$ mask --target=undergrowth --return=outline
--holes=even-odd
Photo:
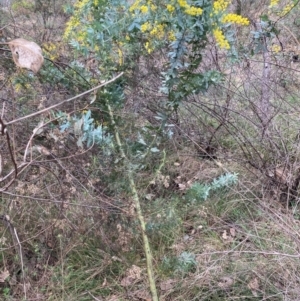
[[[13,8],[21,15],[16,19],[0,9],[0,36],[30,35],[42,40],[46,53],[59,56],[49,58],[38,75],[15,69],[5,53],[10,50],[1,47],[0,90],[6,120],[13,120],[66,98],[70,94],[75,95],[119,74],[118,80],[55,111],[9,127],[16,164],[25,163],[11,186],[1,194],[0,283],[1,300],[43,300],[56,301],[71,300],[132,301],[151,300],[149,285],[149,256],[152,252],[153,281],[161,301],[266,300],[299,300],[299,179],[299,125],[297,65],[290,69],[289,54],[276,52],[272,46],[290,43],[290,34],[282,21],[289,20],[297,29],[298,7],[288,12],[287,19],[280,15],[289,1],[276,2],[275,8],[268,2],[238,1],[240,8],[226,1],[193,1],[197,7],[186,1],[178,1],[174,7],[168,2],[138,1],[130,11],[129,3],[113,1],[68,1],[63,13],[62,3],[34,1],[37,8],[20,0]],[[241,10],[255,25],[251,30],[238,28],[238,22],[229,25],[221,20],[226,8],[240,11],[234,18],[239,21]],[[70,16],[67,26],[72,48],[57,37],[51,37],[50,25],[58,30]],[[7,144],[3,138],[0,161],[4,160],[3,178],[12,165]],[[263,113],[262,101],[268,97],[269,103],[267,123]],[[37,28],[23,12],[33,16],[45,26]],[[270,68],[269,77],[261,75],[267,63]],[[157,27],[166,29],[167,36],[160,35]],[[149,241],[150,250],[145,247],[145,236]],[[267,14],[262,14],[259,5],[265,7]],[[62,20],[56,25],[54,15]]]

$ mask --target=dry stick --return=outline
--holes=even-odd
[[[140,225],[141,229],[144,247],[144,250],[146,258],[148,278],[152,297],[152,301],[157,301],[159,300],[158,296],[154,277],[153,266],[152,262],[154,257],[152,255],[148,237],[146,233],[146,228],[144,218],[141,207],[139,197],[130,165],[128,159],[125,154],[120,138],[119,133],[117,128],[112,110],[107,100],[106,103],[111,122],[114,132],[114,134],[118,148],[122,158],[125,162],[127,169],[128,167],[127,173],[131,191]]]
[[[25,119],[33,117],[41,114],[57,107],[67,102],[69,102],[79,98],[85,95],[97,90],[102,87],[108,84],[113,82],[124,74],[122,72],[110,80],[103,83],[97,86],[82,93],[70,98],[63,101],[57,104],[53,105],[49,107],[36,112],[17,119],[11,121],[5,124],[6,126],[20,121]]]
[[[11,24],[8,24],[6,25],[1,28],[0,27],[0,31],[4,29],[10,25]]]
[[[0,189],[0,192],[10,196],[18,197],[22,198],[27,199],[30,201],[36,201],[53,203],[58,204],[64,204],[70,206],[82,207],[83,208],[99,209],[104,208],[99,205],[97,207],[96,205],[80,204],[69,202],[62,201],[50,199],[39,198],[35,197],[27,196],[16,194],[11,193],[7,191],[1,191]],[[100,201],[113,207],[116,208],[123,213],[128,214],[128,211],[125,210],[102,199],[100,199]]]
[[[92,295],[88,290],[88,293],[93,299],[97,301],[101,301],[101,300]]]
[[[258,116],[261,121],[262,125],[262,139],[266,133],[267,134],[268,134],[268,130],[267,128],[270,121],[270,114],[271,104],[270,100],[271,96],[270,91],[270,84],[271,68],[270,64],[271,58],[267,48],[267,38],[265,37],[264,36],[263,41],[264,45],[266,49],[264,49],[263,54],[263,69],[261,81],[261,97],[259,107],[259,111]],[[258,30],[262,30],[260,23],[258,23]]]
[[[283,24],[280,25],[282,26],[290,33],[294,40],[297,44],[299,47],[300,45],[300,44],[297,38],[294,34],[288,27]]]

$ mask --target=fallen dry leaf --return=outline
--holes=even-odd
[[[15,63],[18,67],[23,68],[29,69],[36,73],[39,71],[43,64],[44,60],[41,47],[34,42],[28,41],[24,39],[20,38],[11,41],[7,43],[12,53],[13,59]]]
[[[139,290],[138,290],[132,293],[133,296],[145,301],[151,301],[151,295],[147,290],[143,289]]]
[[[171,291],[169,290],[173,289],[174,285],[176,281],[173,279],[169,279],[160,283],[160,289],[163,291]]]
[[[170,184],[169,183],[170,177],[168,176],[166,176],[164,180],[163,184],[165,188],[169,188]]]
[[[283,184],[287,184],[289,180],[289,177],[287,168],[276,168],[275,171],[275,176],[276,180],[277,180]]]
[[[230,228],[229,232],[230,230],[230,235],[233,237],[237,236],[236,235],[236,230],[234,228]]]
[[[186,190],[187,186],[184,184],[179,183],[178,186],[180,191],[181,190]]]
[[[122,285],[120,286],[126,287],[131,285],[135,282],[135,278],[130,276],[127,276],[122,279],[120,284]]]
[[[121,300],[119,296],[115,295],[110,296],[107,300],[108,301],[120,301]]]
[[[227,244],[231,243],[233,241],[233,237],[230,235],[231,234],[226,231],[228,230],[224,230],[223,234],[222,235],[223,242]]]
[[[222,238],[225,240],[229,239],[228,238],[227,232],[225,229],[222,235]]]
[[[253,288],[253,290],[257,290],[259,289],[259,285],[258,280],[256,277],[254,278],[249,282],[248,287],[248,288],[252,290]]]
[[[230,287],[234,284],[234,280],[232,278],[228,277],[223,277],[219,280],[221,280],[218,284],[219,287],[223,289],[226,289]]]
[[[0,283],[6,282],[5,281],[10,275],[9,271],[7,270],[5,270],[1,272],[0,275]]]
[[[126,271],[126,275],[121,281],[121,285],[125,287],[128,286],[132,285],[132,284],[141,279],[141,268],[135,265],[131,265],[133,266]]]
[[[250,281],[247,286],[251,291],[254,296],[257,297],[258,295],[257,291],[259,290],[259,283],[257,278],[256,277],[251,280]]]

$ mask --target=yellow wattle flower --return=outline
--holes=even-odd
[[[269,7],[272,7],[278,5],[279,0],[271,0],[270,3]]]
[[[214,36],[216,41],[220,48],[226,49],[230,49],[230,47],[229,43],[225,37],[223,33],[220,29],[215,29],[213,30],[213,34]]]
[[[230,13],[230,14],[225,15],[222,19],[222,23],[234,23],[240,25],[249,25],[250,23],[248,19],[239,15]]]
[[[194,16],[201,15],[203,12],[204,11],[200,8],[192,6],[190,6],[186,8],[185,11],[186,14]]]

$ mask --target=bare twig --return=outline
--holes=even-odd
[[[18,168],[16,163],[12,149],[10,141],[10,137],[8,131],[5,132],[6,135],[8,148],[10,153],[11,159],[14,166],[15,173],[15,177],[17,177],[18,172]]]
[[[9,26],[11,24],[8,24],[6,25],[1,28],[0,29],[1,30],[2,30]]]
[[[300,258],[300,253],[296,254],[291,254],[278,252],[274,251],[275,252],[269,251],[256,251],[238,250],[236,251],[230,250],[226,251],[219,251],[200,253],[196,255],[199,256],[203,256],[221,254],[225,255],[237,253],[238,254],[244,253],[245,254],[253,254],[267,256],[276,256],[292,258]]]
[[[36,116],[53,109],[65,103],[72,101],[81,97],[92,92],[97,90],[102,87],[107,85],[113,82],[119,78],[123,75],[123,72],[122,72],[110,80],[103,83],[97,86],[82,93],[70,98],[63,101],[57,104],[53,105],[49,107],[33,113],[17,119],[11,121],[5,124],[5,126],[16,123],[17,122]]]
[[[101,300],[92,295],[89,291],[87,293],[96,301],[101,301]]]
[[[69,68],[73,71],[80,77],[90,86],[91,86],[89,82],[76,70],[73,68],[68,64],[61,62],[56,62],[48,58],[44,57],[44,59],[49,61],[50,62],[60,70],[61,70],[61,67],[59,66],[60,64],[65,66]]]
[[[8,147],[12,162],[13,162],[15,174],[15,178],[17,176],[18,170],[16,162],[14,158],[13,152],[11,146],[9,133],[8,132],[5,124],[2,119],[1,117],[0,119],[0,131],[1,135],[6,135],[7,141],[7,143]]]

